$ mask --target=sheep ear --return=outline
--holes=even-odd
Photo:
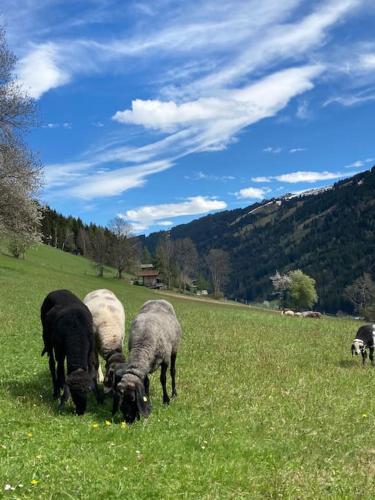
[[[151,405],[149,400],[145,393],[144,386],[142,383],[138,383],[136,388],[136,392],[137,406],[140,414],[147,418],[150,415],[151,411]]]

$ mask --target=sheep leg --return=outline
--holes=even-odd
[[[175,365],[177,353],[172,353],[171,356],[171,364],[170,371],[172,383],[172,397],[178,396],[177,395],[175,379],[176,371]]]
[[[59,410],[60,411],[64,410],[65,402],[69,399],[70,395],[70,390],[67,384],[65,384],[63,393],[60,399]]]
[[[60,392],[58,387],[57,384],[56,371],[55,360],[53,352],[53,350],[49,351],[49,365],[53,386],[53,397],[54,399],[58,398]]]
[[[120,397],[116,391],[115,391],[113,395],[113,401],[112,412],[112,416],[114,416],[117,412],[119,407]]]
[[[369,358],[371,362],[371,363],[374,367],[374,349],[373,347],[371,348],[370,346],[369,352],[370,350],[369,354]]]
[[[145,380],[144,378],[144,383],[145,393],[148,399],[149,397],[149,389],[150,385],[149,378],[146,374]]]
[[[169,396],[168,395],[166,385],[166,381],[167,377],[166,377],[168,365],[166,363],[162,363],[161,366],[160,382],[161,382],[163,393],[163,403],[165,404],[169,404],[170,400]]]
[[[367,356],[367,354],[365,350],[363,351],[362,352],[362,364],[365,365],[365,361]]]
[[[96,399],[99,404],[103,404],[104,402],[104,396],[99,389],[96,378],[95,376],[93,379],[93,389],[95,396]]]
[[[100,362],[98,365],[98,374],[97,379],[99,383],[103,383],[104,379],[104,377],[102,369],[100,365]]]
[[[60,394],[60,390],[64,389],[65,385],[65,381],[64,364],[64,356],[57,358],[57,382],[58,394]]]

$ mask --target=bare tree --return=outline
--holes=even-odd
[[[191,281],[197,268],[198,262],[198,255],[196,247],[191,238],[184,238],[182,239],[178,239],[174,241],[174,252],[175,260],[177,265],[179,278],[179,289],[185,289],[187,284]]]
[[[104,274],[104,266],[108,263],[109,255],[109,250],[108,239],[104,233],[104,231],[102,228],[98,228],[98,229],[90,233],[90,257],[94,260],[97,270],[97,275],[102,278]]]
[[[355,313],[366,315],[366,312],[369,307],[372,306],[375,301],[375,284],[372,279],[370,273],[365,273],[355,280],[351,285],[347,286],[344,290],[344,296],[352,305]]]
[[[206,257],[206,263],[208,267],[211,277],[213,287],[214,297],[217,298],[221,297],[223,293],[223,288],[229,277],[230,269],[230,264],[229,257],[228,253],[222,250],[218,249],[211,249]]]
[[[168,289],[170,289],[172,285],[172,281],[174,268],[174,246],[173,241],[170,237],[170,233],[168,231],[159,241],[156,250],[156,258],[161,275]]]
[[[131,232],[131,227],[122,217],[116,217],[110,221],[109,228],[115,237],[111,247],[111,260],[117,271],[117,275],[118,279],[122,279],[123,273],[126,269],[130,270],[137,255],[139,247],[137,238],[134,237]]]
[[[41,183],[41,167],[39,163],[21,140],[21,136],[25,129],[32,124],[34,107],[33,102],[22,90],[15,80],[13,74],[15,58],[8,48],[5,39],[5,30],[0,28],[0,194],[0,231],[8,239],[13,254],[17,257],[21,256],[29,245],[39,240],[40,210],[35,198]]]
[[[78,232],[77,241],[77,245],[78,247],[81,251],[83,256],[86,256],[89,250],[89,244],[90,244],[88,236],[85,229],[81,227]]]

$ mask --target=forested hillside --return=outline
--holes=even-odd
[[[332,312],[351,309],[343,297],[343,289],[365,272],[375,273],[375,167],[370,170],[335,184],[332,188],[312,191],[308,194],[296,196],[287,196],[252,205],[247,208],[217,213],[171,229],[170,234],[173,239],[190,237],[194,242],[201,256],[206,255],[211,248],[224,249],[230,253],[232,272],[226,291],[229,296],[247,300],[258,301],[271,298],[271,286],[270,277],[276,270],[283,272],[299,268],[316,279],[319,298],[318,306],[322,311]],[[163,232],[152,234],[144,239],[144,243],[153,254]]]

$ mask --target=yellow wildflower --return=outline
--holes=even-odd
[[[32,432],[28,432],[27,435],[30,439],[31,438],[33,437],[33,433]]]
[[[91,427],[95,429],[99,427],[99,424],[95,422],[93,423],[92,423]]]
[[[38,484],[40,482],[38,480],[34,479],[32,479],[31,482],[32,485],[34,486]]]
[[[122,421],[124,422],[121,422],[120,426],[122,429],[126,429],[127,427],[127,426],[126,422]]]
[[[107,426],[111,426],[112,424],[112,422],[108,420],[105,420],[105,425]]]

